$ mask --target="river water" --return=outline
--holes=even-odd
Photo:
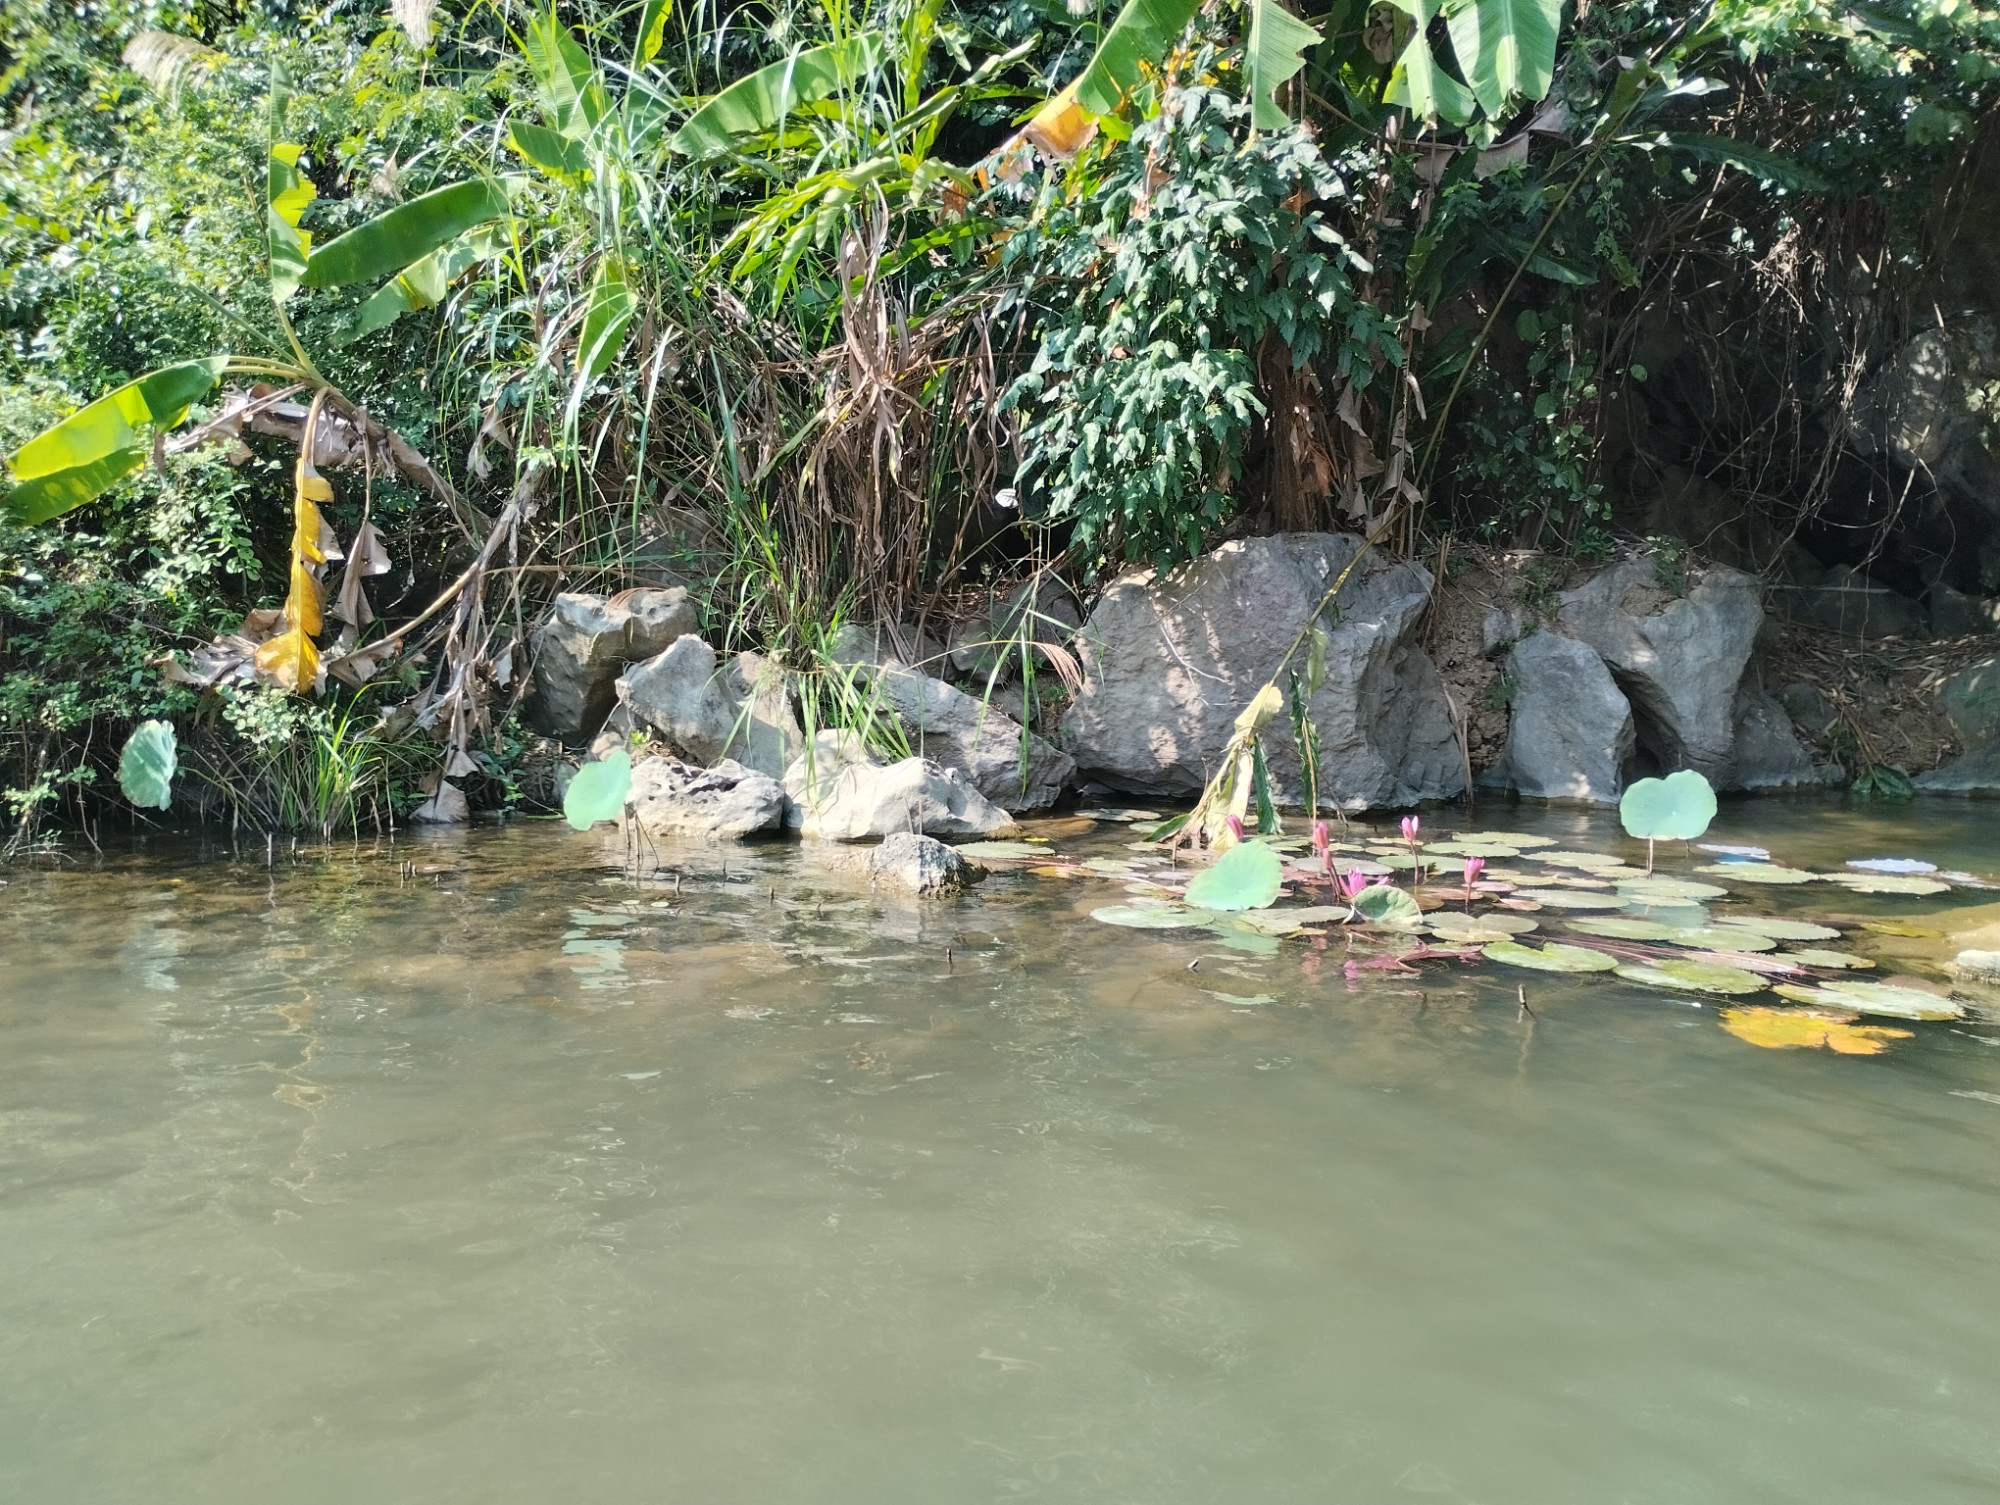
[[[0,1500],[290,1505],[712,1501],[893,1505],[1026,1500],[1154,1505],[1435,1500],[1517,1505],[1992,1502],[2000,1487],[2000,1022],[1931,1023],[1881,1057],[1756,1049],[1721,1030],[1713,1011],[1615,981],[1547,979],[1465,969],[1358,978],[1297,937],[1255,955],[1196,933],[1116,930],[1087,918],[1114,890],[1007,873],[967,900],[921,907],[873,896],[793,847],[658,853],[668,877],[633,884],[604,843],[538,823],[360,849],[219,853],[169,842],[9,874],[0,894]],[[1798,862],[1902,854],[2000,869],[1992,813],[1953,803],[1860,813],[1812,800],[1726,809],[1720,839],[1767,842]],[[1601,818],[1514,816],[1569,843],[1612,838]],[[1063,847],[1121,852],[1130,831],[1110,826]],[[1937,906],[1893,897],[1860,901],[1888,915]]]

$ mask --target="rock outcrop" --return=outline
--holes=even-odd
[[[1964,666],[1946,678],[1938,693],[1938,703],[1955,734],[1967,748],[1976,748],[1990,742],[2000,741],[2000,656]]]
[[[900,722],[912,751],[964,776],[981,795],[1003,810],[1014,812],[1042,811],[1057,801],[1077,769],[1069,754],[1027,729],[999,708],[996,698],[975,697],[937,679],[892,662],[872,680],[883,704]]]
[[[727,757],[777,780],[803,750],[804,738],[782,679],[759,655],[744,653],[724,665],[703,639],[687,634],[656,657],[630,669],[616,681],[616,698],[636,722],[644,724],[693,761],[709,765]]]
[[[1508,674],[1514,685],[1503,779],[1525,797],[1597,805],[1616,804],[1624,785],[1624,774],[1636,746],[1632,708],[1598,653],[1585,642],[1543,630],[1517,641],[1510,650]]]
[[[1737,691],[1734,722],[1734,770],[1732,787],[1751,792],[1780,791],[1814,786],[1822,782],[1809,753],[1799,740],[1787,710],[1756,682],[1754,666]]]
[[[635,763],[625,809],[626,820],[650,836],[704,839],[739,838],[782,829],[788,806],[785,791],[775,779],[727,759],[707,769],[665,757],[649,757]]]
[[[585,740],[596,732],[615,702],[614,683],[627,665],[655,657],[698,626],[697,611],[683,588],[629,590],[609,599],[585,594],[559,594],[547,619],[532,632],[532,688],[523,708],[527,721],[543,734],[567,741]]]
[[[1924,792],[1969,795],[2000,795],[2000,740],[1974,748],[1941,767],[1917,775],[1914,780],[1917,789]]]
[[[875,760],[858,737],[846,732],[822,732],[787,772],[783,788],[789,802],[785,821],[808,840],[860,841],[906,831],[946,838],[997,835],[1014,829],[1012,816],[984,798],[961,773],[917,756],[885,765]]]
[[[1663,589],[1654,560],[1641,557],[1609,567],[1562,597],[1560,620],[1564,632],[1596,649],[1635,708],[1648,750],[1663,769],[1692,768],[1702,773],[1718,788],[1737,787],[1735,754],[1737,697],[1763,617],[1760,582],[1752,575],[1723,567],[1711,568],[1678,597]]]
[[[899,890],[921,897],[939,897],[959,892],[982,876],[984,872],[950,846],[932,836],[903,832],[887,835],[868,857],[868,869],[872,885]]]
[[[1350,535],[1295,534],[1235,541],[1164,577],[1147,570],[1126,574],[1110,584],[1075,639],[1085,686],[1062,721],[1062,740],[1084,774],[1115,788],[1146,796],[1191,797],[1215,770],[1236,718],[1302,636],[1311,635],[1289,663],[1304,681],[1316,666],[1321,672],[1306,701],[1320,744],[1321,799],[1349,808],[1392,807],[1458,795],[1464,787],[1463,761],[1448,704],[1434,666],[1415,642],[1415,628],[1429,599],[1432,577],[1422,566],[1371,554],[1355,567],[1332,606],[1321,609],[1326,592],[1363,546]],[[1278,798],[1295,802],[1303,793],[1299,757],[1289,725],[1281,720],[1266,727],[1265,746]]]

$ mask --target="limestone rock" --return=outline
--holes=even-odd
[[[873,681],[883,704],[900,721],[913,751],[963,775],[981,794],[1004,810],[1019,812],[1042,810],[1056,802],[1076,770],[1069,754],[1025,728],[999,708],[998,697],[977,697],[899,664],[890,664]]]
[[[1916,776],[1914,782],[1917,789],[1925,792],[1959,794],[2000,794],[2000,741],[1995,741],[1967,752],[1952,762]]]
[[[627,671],[615,684],[619,702],[635,720],[655,729],[663,739],[697,762],[710,765],[727,756],[776,780],[802,751],[804,740],[782,679],[758,654],[740,654],[727,665],[720,664],[714,650],[696,636],[679,637],[664,653]]]
[[[1822,584],[1783,590],[1778,598],[1792,616],[1817,623],[1842,636],[1868,640],[1919,635],[1923,628],[1923,614],[1916,602],[1871,580],[1863,571],[1845,567],[1829,568]]]
[[[1990,597],[1965,594],[1941,582],[1932,586],[1929,601],[1929,625],[1933,636],[1945,638],[2000,633],[2000,601]]]
[[[1737,693],[1734,723],[1734,787],[1754,792],[1811,787],[1821,782],[1808,752],[1798,740],[1786,710],[1756,682],[1754,675],[1746,676]]]
[[[785,819],[807,839],[858,841],[903,832],[964,837],[996,835],[1015,829],[1011,815],[986,800],[960,773],[914,756],[885,766],[875,761],[851,732],[823,732],[786,773],[784,791],[790,801]]]
[[[580,741],[596,732],[615,701],[614,682],[628,664],[652,658],[698,626],[696,609],[684,588],[632,590],[608,599],[586,594],[559,594],[547,619],[532,633],[532,689],[523,710],[528,722],[547,736]]]
[[[905,832],[890,833],[869,856],[868,867],[873,885],[903,890],[923,898],[957,893],[983,875],[983,871],[946,844],[931,836]]]
[[[1802,681],[1794,681],[1781,688],[1778,698],[1794,725],[1811,736],[1817,736],[1827,730],[1837,719],[1838,713],[1829,697],[1817,687]]]
[[[946,646],[928,632],[920,632],[909,624],[866,624],[848,623],[839,628],[828,641],[826,652],[831,662],[844,666],[881,666],[892,662],[926,668],[942,665],[949,658]]]
[[[1968,665],[1949,676],[1939,690],[1938,704],[1961,742],[1970,749],[2000,739],[2000,656]]]
[[[1662,588],[1654,561],[1641,557],[1612,566],[1562,597],[1561,625],[1568,634],[1595,648],[1638,714],[1649,752],[1666,769],[1686,767],[1700,771],[1718,788],[1734,787],[1735,698],[1763,619],[1760,582],[1752,575],[1722,567],[1711,568],[1678,598]]]
[[[1584,642],[1541,629],[1516,643],[1509,657],[1509,673],[1514,682],[1505,767],[1510,782],[1523,796],[1553,801],[1601,805],[1616,804],[1624,786],[1624,770],[1635,749],[1635,729],[1631,705],[1596,650]]]
[[[648,757],[634,765],[625,818],[650,836],[706,839],[742,837],[782,829],[787,807],[785,792],[776,780],[729,759],[705,769],[667,757]]]
[[[1303,677],[1312,659],[1324,663],[1324,678],[1307,703],[1321,745],[1320,797],[1350,809],[1401,806],[1459,794],[1465,785],[1463,760],[1438,672],[1414,640],[1433,582],[1425,568],[1372,553],[1352,572],[1334,607],[1313,618],[1327,590],[1362,545],[1351,535],[1295,534],[1233,541],[1163,578],[1148,570],[1122,575],[1108,587],[1075,640],[1086,683],[1063,720],[1062,738],[1083,773],[1112,788],[1148,796],[1192,796],[1215,770],[1235,721],[1309,623],[1319,640],[1290,661]],[[1264,742],[1277,796],[1288,803],[1302,798],[1299,757],[1286,719],[1268,725]]]

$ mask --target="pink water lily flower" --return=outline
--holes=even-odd
[[[1351,870],[1341,878],[1341,886],[1343,894],[1350,902],[1356,898],[1371,885],[1372,881],[1369,877],[1356,871]]]
[[[1464,866],[1464,879],[1466,888],[1470,891],[1478,880],[1485,867],[1485,859],[1476,856],[1466,858]]]
[[[1324,869],[1332,872],[1330,829],[1324,821],[1316,821],[1312,829],[1312,846],[1319,855]]]
[[[1420,829],[1420,819],[1413,815],[1404,817],[1401,822],[1401,830],[1402,836],[1406,843],[1414,844],[1418,841]]]

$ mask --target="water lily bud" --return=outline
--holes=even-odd
[[[1245,836],[1245,828],[1242,818],[1232,813],[1227,818],[1227,827],[1236,841],[1242,841]]]
[[[1312,829],[1312,843],[1315,850],[1320,853],[1323,857],[1329,853],[1331,843],[1329,826],[1323,821],[1316,821]]]
[[[1485,859],[1475,856],[1466,858],[1464,866],[1464,874],[1465,886],[1469,891],[1474,885],[1485,868]]]
[[[1405,816],[1401,822],[1401,831],[1404,840],[1409,843],[1417,842],[1420,828],[1420,819],[1415,816]]]

